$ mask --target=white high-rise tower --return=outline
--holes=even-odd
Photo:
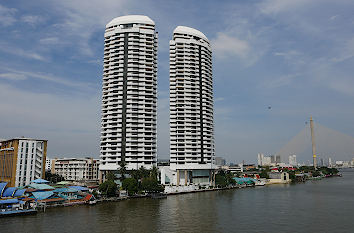
[[[170,42],[170,169],[180,171],[182,170],[186,171],[177,177],[187,176],[185,183],[195,176],[201,177],[208,176],[210,171],[214,168],[213,162],[214,158],[214,133],[213,110],[213,91],[212,68],[212,53],[209,41],[203,33],[195,29],[182,26],[178,26],[173,33],[173,38]]]
[[[157,95],[156,91],[157,81],[157,33],[155,30],[155,23],[148,16],[134,15],[129,15],[115,18],[106,25],[105,33],[103,83],[101,132],[100,155],[100,171],[115,171],[119,169],[121,162],[125,162],[127,170],[139,169],[142,166],[147,169],[151,169],[156,163],[156,155],[157,151],[156,144],[156,107]]]

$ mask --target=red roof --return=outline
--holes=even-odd
[[[85,201],[89,201],[93,195],[92,194],[88,194],[83,200]]]

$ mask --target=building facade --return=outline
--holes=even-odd
[[[290,155],[289,158],[289,164],[292,166],[297,166],[298,165],[297,162],[297,156],[295,155]]]
[[[189,183],[194,181],[207,182],[210,177],[210,172],[215,168],[214,161],[214,132],[213,109],[213,90],[212,67],[212,52],[209,41],[203,33],[190,27],[179,26],[174,30],[172,39],[170,42],[170,169],[177,171],[177,180],[182,179],[184,183]]]
[[[44,178],[45,174],[46,155],[47,149],[47,140],[42,140],[27,138],[15,138],[15,139],[0,141],[0,180],[4,182],[8,182],[9,187],[13,186],[16,187],[28,185],[33,180],[40,178]]]
[[[63,176],[66,181],[70,181],[91,182],[98,182],[99,178],[99,160],[91,158],[58,158],[53,160],[52,164],[54,173]]]
[[[121,164],[125,164],[126,170],[132,170],[140,168],[142,166],[147,169],[151,169],[157,162],[156,128],[157,80],[157,41],[158,37],[155,28],[155,23],[148,16],[134,15],[129,15],[115,18],[106,25],[104,51],[102,107],[101,129],[100,152],[100,170],[104,173],[107,171],[117,171]]]

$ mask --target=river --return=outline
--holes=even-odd
[[[33,216],[24,216],[4,218],[0,219],[0,232],[48,232],[52,233],[81,232],[258,232],[322,232],[354,232],[354,169],[350,170],[342,170],[343,177],[336,177],[292,185],[274,185],[262,187],[240,189],[198,193],[170,196],[166,199],[134,199],[118,202],[98,204],[94,206],[82,206],[47,209],[45,213],[39,213]]]

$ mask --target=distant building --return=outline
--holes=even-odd
[[[260,153],[258,153],[257,160],[258,167],[259,166],[263,166],[264,154]]]
[[[231,165],[227,167],[223,167],[226,169],[224,170],[227,170],[233,173],[243,173],[244,171],[244,167],[242,163],[241,163],[237,165],[232,165],[231,167]]]
[[[45,169],[45,171],[50,171],[51,169],[51,159],[50,158],[46,158]]]
[[[264,154],[260,153],[259,153],[257,157],[258,166],[271,166],[273,162],[274,164],[276,163],[271,161],[275,161],[275,157],[272,159],[273,156],[264,156]]]
[[[281,163],[281,159],[280,155],[274,155],[270,156],[271,158],[271,163],[275,164],[280,163]]]
[[[253,169],[257,168],[256,167],[255,164],[243,164],[243,169],[247,171]]]
[[[53,164],[55,166],[53,167],[54,173],[63,176],[66,181],[98,182],[99,176],[98,172],[99,170],[99,159],[87,158],[60,158],[55,160]]]
[[[215,157],[215,165],[218,166],[224,166],[226,163],[225,159],[221,157]]]
[[[157,167],[165,166],[169,166],[170,164],[169,159],[158,159],[157,163]]]
[[[47,149],[47,140],[42,140],[27,138],[14,138],[16,139],[5,140],[0,142],[0,180],[4,182],[8,182],[8,187],[15,186],[15,187],[28,185],[33,180],[40,178],[44,178],[45,174],[46,155]]]
[[[289,174],[286,172],[271,172],[267,174],[269,175],[269,176],[268,183],[269,184],[282,184],[291,182],[290,177],[289,179]]]
[[[296,155],[290,155],[289,158],[289,165],[293,166],[297,166],[297,159]]]
[[[328,160],[328,164],[330,168],[331,167],[333,166],[332,161],[332,160],[329,156]]]

